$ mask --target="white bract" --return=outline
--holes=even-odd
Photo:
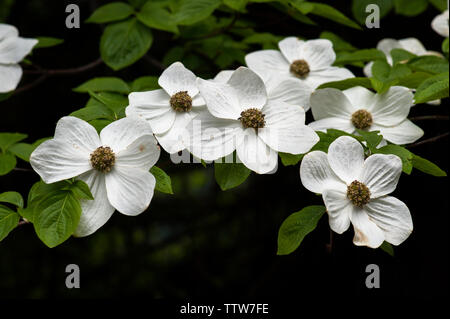
[[[449,37],[449,11],[448,9],[443,12],[435,17],[432,21],[431,25],[434,31],[438,33],[440,35],[444,37]]]
[[[355,245],[376,248],[386,241],[394,245],[398,245],[408,238],[413,229],[413,224],[408,207],[401,201],[394,197],[387,195],[394,191],[398,182],[402,169],[402,163],[400,157],[393,155],[375,154],[364,160],[364,149],[359,142],[353,138],[346,136],[342,136],[329,145],[328,154],[320,151],[314,151],[304,156],[300,168],[300,175],[303,186],[312,192],[321,194],[328,213],[330,228],[340,234],[347,230],[351,222],[355,233],[353,241]]]
[[[89,187],[95,200],[81,200],[82,213],[78,227],[74,235],[79,237],[90,235],[106,223],[116,209],[124,215],[135,216],[147,209],[153,196],[155,185],[155,178],[148,170],[158,161],[160,150],[148,124],[143,120],[136,118],[125,118],[114,122],[105,127],[99,135],[93,126],[84,121],[74,117],[68,116],[59,120],[56,127],[54,138],[43,143],[31,154],[30,161],[33,168],[41,177],[45,183],[52,183],[75,177],[85,182]]]
[[[35,39],[28,39],[19,37],[19,32],[14,26],[0,23],[0,93],[6,93],[15,90],[22,76],[22,68],[18,63],[22,61],[31,51],[34,46],[39,42]]]
[[[162,89],[145,92],[134,92],[129,95],[129,105],[126,109],[127,116],[134,115],[138,115],[147,121],[150,125],[159,143],[167,152],[172,154],[185,149],[184,135],[186,125],[194,118],[198,115],[205,103],[203,99],[199,94],[196,82],[196,76],[179,62],[175,62],[164,71],[159,78],[158,82]]]
[[[342,91],[336,89],[330,88],[315,91],[311,96],[310,104],[315,121],[309,124],[310,127],[316,130],[326,131],[326,129],[336,129],[344,131],[348,133],[355,133],[357,129],[372,131],[379,131],[387,141],[396,144],[406,144],[411,143],[423,136],[424,131],[407,119],[410,109],[413,104],[413,94],[407,87],[393,86],[386,93],[380,94],[376,94],[363,87],[355,87]]]
[[[293,78],[304,83],[313,90],[322,84],[328,82],[341,80],[354,77],[350,71],[344,68],[335,67],[331,66],[336,59],[336,55],[333,49],[331,41],[324,39],[319,39],[304,41],[294,37],[288,37],[278,43],[280,51],[274,50],[263,50],[254,52],[246,55],[245,59],[248,67],[262,77],[265,81],[273,77],[279,80],[287,78]]]
[[[295,79],[291,78],[286,78],[279,80],[276,79],[276,77],[271,77],[264,81],[267,91],[268,99],[273,100],[279,100],[288,104],[296,106],[301,106],[306,112],[310,108],[309,104],[310,96],[313,91],[309,86]],[[214,79],[214,81],[225,83],[229,80],[234,71],[232,70],[225,70],[218,73]]]
[[[198,85],[201,94],[206,101],[207,109],[203,112],[188,126],[191,144],[188,148],[191,153],[197,157],[208,161],[218,159],[230,154],[235,150],[240,161],[250,169],[260,174],[269,173],[277,167],[277,152],[284,152],[294,154],[306,153],[319,139],[316,133],[310,128],[305,125],[305,111],[300,107],[288,104],[279,100],[268,100],[266,89],[262,80],[257,74],[245,67],[240,67],[234,72],[226,83],[198,79]]]

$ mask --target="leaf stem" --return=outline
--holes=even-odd
[[[437,136],[430,138],[414,143],[407,146],[408,148],[412,148],[429,143],[431,143],[437,141],[450,135],[450,132],[446,132],[446,133],[441,134]]]
[[[418,116],[409,118],[409,120],[413,121],[430,120],[449,120],[450,118],[449,116],[443,115],[429,115],[425,116]]]

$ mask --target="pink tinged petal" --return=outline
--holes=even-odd
[[[385,240],[394,245],[399,245],[409,237],[413,229],[413,224],[410,212],[407,206],[401,201],[394,197],[386,196],[372,200],[366,205],[365,210],[372,221],[384,232]]]
[[[19,64],[14,64],[6,65],[0,64],[0,93],[4,93],[9,92],[15,90],[21,79],[22,75],[22,69]]]
[[[243,111],[240,105],[239,99],[236,92],[234,88],[227,84],[199,79],[197,81],[200,92],[206,103],[208,109],[213,116],[224,119],[231,119],[236,120],[240,117],[240,113]]]
[[[344,119],[336,117],[329,117],[331,118],[326,118],[316,121],[312,122],[307,125],[315,131],[319,131],[326,132],[327,129],[335,129],[339,130],[344,131],[351,134],[354,133],[355,129],[350,119]]]
[[[0,41],[0,64],[15,64],[21,62],[24,58],[26,56],[30,53],[32,49],[39,41],[35,39],[28,39],[17,37],[8,37]]]
[[[419,127],[406,118],[404,121],[397,125],[388,127],[379,125],[372,125],[370,129],[372,131],[379,130],[381,135],[387,140],[392,143],[396,144],[401,145],[412,143],[419,139],[424,135],[424,131]]]
[[[354,228],[355,233],[353,241],[355,245],[360,246],[366,246],[372,248],[378,248],[382,244],[385,239],[384,231],[376,225],[376,224],[369,216],[366,209],[352,206],[353,210],[351,216],[351,221]]]
[[[389,154],[390,155],[382,154],[375,154],[370,156],[365,160],[361,176],[359,180],[368,187],[371,193],[371,198],[377,198],[388,194],[394,191],[396,187],[402,171],[402,161],[398,156]]]
[[[353,73],[345,68],[337,67],[329,67],[319,70],[314,70],[309,73],[307,77],[303,80],[306,84],[315,89],[322,84],[327,82],[338,81],[354,77]]]
[[[347,136],[341,136],[331,143],[328,150],[328,161],[333,171],[348,185],[359,177],[364,165],[364,150],[361,144],[354,138]]]
[[[304,46],[308,43],[295,37],[287,37],[279,42],[278,45],[281,52],[286,59],[290,63],[291,63],[296,60],[301,59],[305,59],[304,55],[302,54],[303,52]]]
[[[90,153],[83,149],[60,139],[53,139],[44,142],[36,148],[30,157],[30,163],[34,170],[40,175],[44,182],[48,184],[74,177],[75,177],[92,169],[90,162]]]
[[[341,234],[346,231],[349,227],[350,223],[350,218],[353,210],[351,202],[346,198],[346,193],[345,188],[339,190],[331,189],[324,190],[322,197],[326,207],[329,219],[330,228],[336,233]]]
[[[271,77],[266,83],[268,98],[271,100],[279,100],[292,105],[297,106],[301,106],[305,111],[309,110],[310,106],[310,97],[313,89],[303,82],[293,78],[285,78]]]
[[[346,96],[339,90],[332,88],[326,88],[315,91],[311,94],[310,101],[311,109],[315,120],[318,120],[331,117],[335,117],[347,120],[351,119],[351,116],[356,110],[352,104]]]
[[[17,29],[17,28],[12,25],[4,24],[0,23],[0,41],[7,38],[12,37],[18,37],[19,33]]]
[[[262,111],[265,116],[266,123],[264,128],[258,129],[258,136],[275,151],[296,154],[302,154],[308,152],[319,140],[318,135],[310,128],[304,125],[305,117],[303,108],[293,106],[280,101],[270,101],[264,107]]]
[[[334,62],[336,58],[336,55],[333,48],[332,42],[326,39],[317,39],[311,40],[305,42],[301,49],[302,53],[302,58],[307,61],[311,71],[320,70],[330,67]]]
[[[272,74],[275,73],[284,76],[290,76],[290,64],[279,51],[273,50],[264,50],[260,51],[257,51],[246,55],[245,60],[248,67],[254,71],[265,80]]]
[[[176,113],[171,107],[169,101],[170,101],[170,97],[164,90],[160,89],[158,90],[143,92],[134,92],[129,95],[129,101],[130,105],[126,108],[126,115],[129,116],[133,114],[137,115],[148,122],[153,132],[158,134],[163,133],[170,129],[174,122]]]
[[[71,116],[67,116],[60,119],[57,124],[54,138],[62,141],[69,145],[75,149],[79,149],[81,152],[90,154],[92,152],[101,145],[101,142],[98,134],[94,127],[85,121],[75,117]]]
[[[124,166],[138,168],[145,170],[149,170],[156,163],[159,158],[160,154],[160,149],[157,145],[156,139],[151,135],[143,135],[138,138],[126,148],[116,154],[116,158],[115,165],[120,167]]]
[[[103,129],[100,133],[100,137],[102,145],[111,147],[112,150],[117,154],[126,149],[141,136],[148,136],[153,134],[150,127],[147,122],[141,119],[134,117],[127,117],[116,121],[110,124]]]
[[[355,87],[342,91],[343,93],[351,103],[352,104],[354,109],[356,110],[365,109],[369,109],[375,102],[375,94],[366,88],[358,86]]]
[[[153,175],[146,170],[124,166],[117,166],[116,164],[111,172],[106,174],[106,188],[109,201],[113,207],[123,214],[131,216],[135,216],[141,213],[147,209],[153,196],[156,181]]]
[[[236,150],[237,151],[237,155],[241,162],[248,168],[259,174],[264,174],[272,172],[277,167],[278,161],[278,154],[272,149],[264,143],[262,139],[258,136],[253,128],[251,128],[244,131],[239,139]]]
[[[190,111],[189,113],[185,112],[176,114],[176,118],[174,124],[170,130],[162,134],[157,134],[156,137],[159,143],[164,150],[170,154],[176,153],[185,149],[185,138],[188,134],[186,127],[191,120],[196,117]]]
[[[303,186],[311,192],[322,194],[326,189],[336,189],[345,190],[347,185],[333,172],[328,162],[327,154],[321,151],[312,151],[304,156],[300,166],[300,175]]]
[[[408,38],[402,39],[398,41],[402,48],[414,54],[419,56],[427,54],[427,51],[423,45],[418,39],[410,37],[411,38]]]
[[[238,98],[241,109],[243,111],[250,108],[255,108],[260,109],[264,106],[267,101],[267,95],[266,88],[262,79],[253,71],[248,68],[244,67],[239,67],[232,75],[228,81],[228,85],[232,87],[235,91]]]
[[[393,86],[386,93],[380,94],[376,94],[374,98],[374,104],[368,111],[372,113],[373,121],[376,124],[387,126],[393,126],[398,124],[405,120],[409,113],[410,109],[413,104],[413,94],[407,87]]]
[[[179,62],[175,62],[166,69],[161,75],[157,83],[171,96],[179,92],[183,91],[187,91],[190,96],[194,97],[199,91],[196,84],[196,78],[195,74],[186,68],[185,68],[183,64]]]
[[[221,83],[227,83],[228,81],[231,77],[234,71],[235,70],[222,70],[224,71],[220,71],[214,78],[213,81]]]
[[[243,131],[241,123],[236,120],[222,119],[214,117],[206,110],[204,110],[188,124],[186,128],[189,136],[189,141],[184,144],[192,154],[198,158],[210,161],[211,160],[215,160],[231,154],[236,148],[236,137],[238,133]]]
[[[449,37],[449,10],[447,9],[442,13],[436,16],[432,21],[431,25],[434,31],[438,33],[440,35],[444,37]]]
[[[78,179],[82,180],[88,185],[95,200],[81,200],[80,205],[81,203],[82,212],[78,226],[73,236],[80,237],[87,236],[95,232],[107,222],[115,211],[114,207],[110,204],[107,196],[105,180],[105,174],[95,171],[91,171],[81,175]]]

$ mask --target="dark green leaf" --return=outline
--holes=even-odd
[[[111,92],[115,92],[119,93],[128,94],[130,91],[129,85],[119,78],[113,77],[101,77],[95,78],[90,80],[73,89],[73,91],[81,93],[88,93],[89,91],[98,92],[104,92],[102,91]]]
[[[297,155],[286,153],[279,152],[278,154],[280,157],[283,165],[286,166],[296,165],[302,158],[303,156],[302,154],[298,155]]]
[[[5,192],[0,194],[0,202],[4,202],[12,204],[18,207],[23,207],[24,203],[23,199],[20,193],[9,191],[11,192]]]
[[[246,166],[240,163],[220,163],[214,162],[215,173],[215,177],[216,181],[220,187],[224,191],[238,186],[241,184],[247,179],[251,172]]]
[[[427,174],[440,177],[447,176],[446,172],[441,169],[435,164],[417,155],[413,154],[412,159],[412,163],[413,167]]]
[[[0,153],[0,176],[4,175],[8,173],[14,169],[16,165],[16,157],[12,154],[8,152],[6,153]]]
[[[365,24],[367,16],[372,12],[366,12],[367,5],[373,4],[378,5],[380,13],[380,18],[386,16],[393,7],[393,0],[353,0],[352,5],[352,11],[355,18],[360,24]]]
[[[363,49],[352,52],[344,52],[337,55],[336,59],[334,64],[338,65],[347,64],[358,62],[366,62],[378,60],[385,60],[385,54],[379,50],[375,49]]]
[[[449,65],[448,61],[442,58],[435,56],[422,56],[411,59],[407,64],[412,70],[417,71],[427,72],[429,73],[438,74],[442,73],[449,72]]]
[[[133,81],[131,85],[131,91],[134,92],[150,91],[151,90],[159,89],[158,78],[154,76],[143,76]]]
[[[310,12],[310,14],[317,15],[336,22],[340,24],[360,30],[361,28],[359,25],[347,17],[339,11],[333,7],[329,5],[321,3],[314,3],[308,2],[308,4],[313,4],[313,8]]]
[[[17,213],[5,206],[1,205],[0,206],[0,241],[2,241],[18,224],[20,217]]]
[[[402,146],[391,144],[378,148],[377,153],[386,154],[391,154],[399,156],[402,161],[402,167],[403,171],[407,174],[411,173],[413,167],[412,162],[413,154]]]
[[[382,135],[379,135],[379,131],[371,131],[371,132],[363,130],[357,129],[357,131],[364,139],[367,143],[368,148],[373,152],[376,152],[376,148],[379,144],[382,141],[383,137]]]
[[[156,185],[155,190],[156,190],[163,193],[169,194],[173,194],[171,180],[170,176],[166,174],[163,170],[155,166],[154,166],[150,169],[150,173],[155,177],[156,181]]]
[[[34,49],[41,48],[46,48],[56,46],[63,43],[64,41],[65,40],[51,37],[37,37],[38,42],[34,47]]]
[[[422,82],[431,76],[432,76],[432,74],[424,72],[415,72],[401,78],[400,78],[398,83],[396,84],[398,85],[416,89]]]
[[[141,22],[149,27],[161,30],[166,31],[177,33],[179,32],[176,19],[174,15],[165,7],[165,3],[161,2],[155,2],[149,1],[143,6],[141,10],[137,15],[137,17]]]
[[[380,247],[380,249],[381,249],[387,253],[391,256],[394,256],[394,250],[391,244],[385,241],[384,241]]]
[[[214,10],[218,8],[221,3],[221,0],[198,0],[194,1],[188,0],[181,0],[177,8],[175,15],[176,23],[182,25],[191,25],[205,19],[212,14]]]
[[[335,88],[341,90],[345,90],[356,86],[360,86],[371,89],[373,87],[369,78],[361,77],[353,77],[355,78],[351,78],[343,80],[330,82],[325,83],[320,85],[317,89],[330,88]]]
[[[15,133],[0,133],[0,150],[4,152],[11,146],[16,143],[19,142],[24,139],[27,138],[27,134]]]
[[[416,104],[423,103],[435,100],[444,98],[449,96],[449,74],[448,72],[441,74],[430,77],[420,84],[420,86],[418,87],[414,96],[414,100]]]
[[[61,189],[66,190],[70,190],[77,199],[80,200],[84,199],[85,200],[94,200],[94,198],[90,190],[88,185],[84,182],[80,180],[76,180],[71,183],[65,187]]]
[[[18,143],[13,145],[7,150],[10,152],[21,159],[27,162],[29,162],[30,154],[34,151],[35,147],[33,145],[26,143]]]
[[[134,11],[133,7],[126,3],[122,2],[114,2],[102,6],[95,10],[91,16],[85,21],[88,23],[104,23],[122,20],[132,15]]]
[[[440,11],[445,11],[448,7],[448,0],[429,0],[430,3]]]
[[[416,55],[410,52],[403,49],[392,49],[390,52],[390,54],[393,60],[393,64],[402,63],[406,62],[416,57]]]
[[[396,13],[407,16],[415,16],[425,11],[428,5],[428,0],[394,0],[394,4]]]

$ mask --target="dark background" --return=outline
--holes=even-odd
[[[108,223],[94,234],[82,239],[71,239],[51,250],[40,242],[31,225],[25,225],[13,231],[0,245],[0,298],[76,298],[145,297],[149,300],[158,299],[198,300],[207,299],[220,301],[251,300],[263,302],[306,297],[322,299],[361,297],[381,297],[391,301],[403,297],[433,298],[447,296],[449,291],[448,208],[448,179],[433,177],[414,170],[411,176],[403,174],[397,190],[392,194],[408,204],[413,218],[414,230],[409,239],[395,249],[395,258],[380,250],[354,246],[352,228],[342,235],[335,235],[331,252],[326,249],[330,234],[327,218],[322,218],[316,230],[305,238],[299,250],[287,256],[276,256],[278,228],[287,216],[310,204],[322,204],[322,200],[302,187],[297,166],[281,167],[275,175],[252,175],[244,184],[230,191],[222,192],[216,184],[212,166],[205,169],[199,164],[172,165],[165,153],[159,163],[172,177],[175,195],[156,194],[148,211],[133,219],[116,212]],[[118,76],[129,81],[144,75],[159,75],[160,71],[143,59],[132,66],[115,73],[103,64],[88,72],[72,76],[51,77],[39,86],[0,103],[0,131],[28,133],[28,143],[53,134],[57,119],[85,105],[88,95],[71,92],[72,88],[95,76]],[[14,2],[6,22],[18,27],[22,37],[52,36],[66,39],[64,44],[54,48],[36,50],[31,59],[41,66],[51,69],[77,67],[99,58],[98,45],[102,30],[96,25],[82,23],[81,29],[65,29],[65,6],[69,3],[79,3],[83,22],[96,7],[107,1],[81,1],[23,0]],[[386,37],[398,38],[418,37],[429,50],[440,51],[442,38],[431,29],[430,22],[439,12],[430,6],[426,12],[415,18],[402,17],[391,13],[381,21],[381,29],[358,31],[318,18],[319,26],[307,26],[287,17],[263,4],[249,5],[248,16],[257,23],[256,31],[286,36],[295,35],[316,39],[323,30],[331,30],[359,48],[375,47],[379,40]],[[18,191],[26,198],[29,188],[39,178],[34,172],[14,171],[0,178],[0,191]],[[410,149],[448,171],[448,138]],[[164,32],[154,32],[155,39],[150,53],[159,60],[179,40]],[[73,262],[81,267],[81,289],[68,290],[65,286],[65,266]],[[365,285],[365,266],[373,262],[381,268],[381,288],[369,290]],[[437,114],[448,115],[448,98],[440,106],[420,105],[412,109],[411,116]],[[428,138],[448,131],[448,121],[420,121],[420,125]],[[350,1],[332,1],[332,5],[351,17]],[[25,75],[20,86],[32,82],[37,75]],[[18,167],[29,168],[28,164],[19,160]],[[220,70],[211,68],[212,75]],[[360,70],[355,69],[355,74],[362,75]],[[202,71],[194,70],[201,77]]]

